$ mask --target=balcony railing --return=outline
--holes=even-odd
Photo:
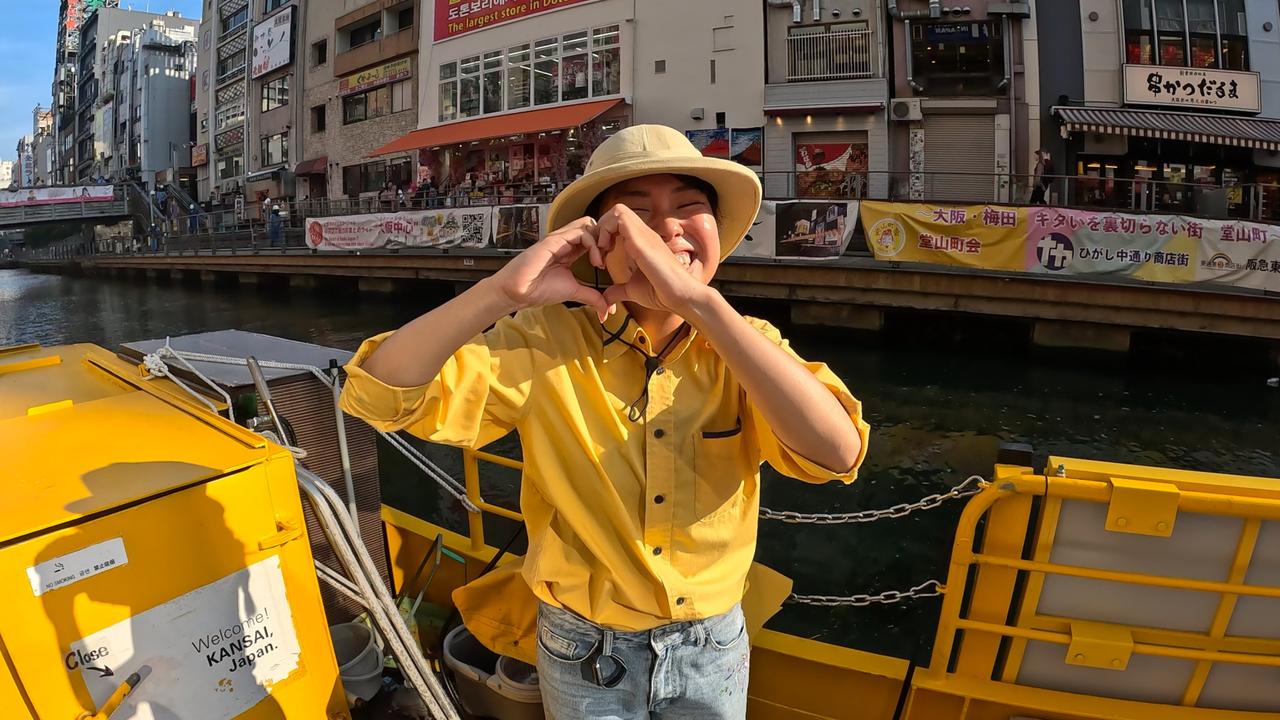
[[[877,57],[874,51],[873,33],[870,29],[818,34],[788,36],[788,81],[802,81],[868,78],[879,77]]]

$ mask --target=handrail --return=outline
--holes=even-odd
[[[1280,587],[1244,583],[1243,567],[1247,567],[1254,545],[1242,543],[1231,563],[1233,569],[1226,582],[1082,566],[1021,557],[1021,545],[1011,556],[974,548],[979,526],[998,504],[1023,496],[1101,504],[1111,504],[1115,495],[1113,483],[1034,473],[1030,468],[998,466],[994,483],[967,503],[955,533],[946,586],[932,657],[924,676],[936,680],[953,673],[950,667],[960,632],[1019,640],[1071,645],[1073,637],[1061,628],[1070,628],[1074,618],[1039,616],[1032,605],[1020,620],[988,621],[971,618],[965,606],[967,591],[976,588],[984,575],[973,573],[975,567],[1005,568],[1038,577],[1055,575],[1130,585],[1214,593],[1225,599],[1244,597],[1280,598]],[[1132,627],[1131,653],[1195,661],[1204,665],[1202,675],[1213,662],[1280,668],[1280,643],[1248,636],[1223,637],[1231,612],[1220,607],[1211,630],[1204,633],[1155,627]],[[1243,519],[1247,527],[1263,520],[1280,520],[1280,499],[1183,489],[1178,486],[1176,511]],[[1193,678],[1183,696],[1184,704],[1193,705],[1198,692]],[[1061,540],[1050,532],[1051,541],[1039,535],[1041,544]],[[1028,603],[1027,598],[1011,597],[1011,602]],[[1043,547],[1036,557],[1049,557]]]

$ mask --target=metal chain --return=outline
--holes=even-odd
[[[863,607],[875,604],[893,604],[908,599],[938,596],[947,592],[945,587],[939,580],[929,580],[906,591],[889,590],[878,594],[864,594],[849,596],[806,595],[792,594],[787,599],[787,603],[831,607],[842,606]]]
[[[974,475],[945,493],[934,494],[912,503],[902,503],[883,509],[837,514],[811,513],[802,513],[791,511],[779,511],[761,507],[759,513],[761,518],[789,523],[803,523],[829,525],[836,524],[871,522],[885,518],[898,518],[907,516],[916,511],[931,509],[940,505],[949,500],[967,497],[981,492],[988,484],[986,480],[980,476]]]

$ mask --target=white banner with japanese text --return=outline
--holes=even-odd
[[[10,190],[0,190],[0,207],[10,207],[81,202],[99,202],[114,200],[114,188],[109,185],[88,185],[86,186],[25,188]]]

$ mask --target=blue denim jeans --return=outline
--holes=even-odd
[[[741,609],[737,604],[728,612],[702,620],[674,623],[643,632],[612,632],[612,654],[627,668],[615,686],[602,687],[592,667],[599,667],[599,676],[609,684],[617,671],[617,663],[607,658],[596,664],[606,645],[605,630],[568,611],[543,604],[539,606],[537,664],[542,697],[547,717],[553,720],[632,720],[655,718],[666,720],[741,720],[746,715],[750,646]]]

